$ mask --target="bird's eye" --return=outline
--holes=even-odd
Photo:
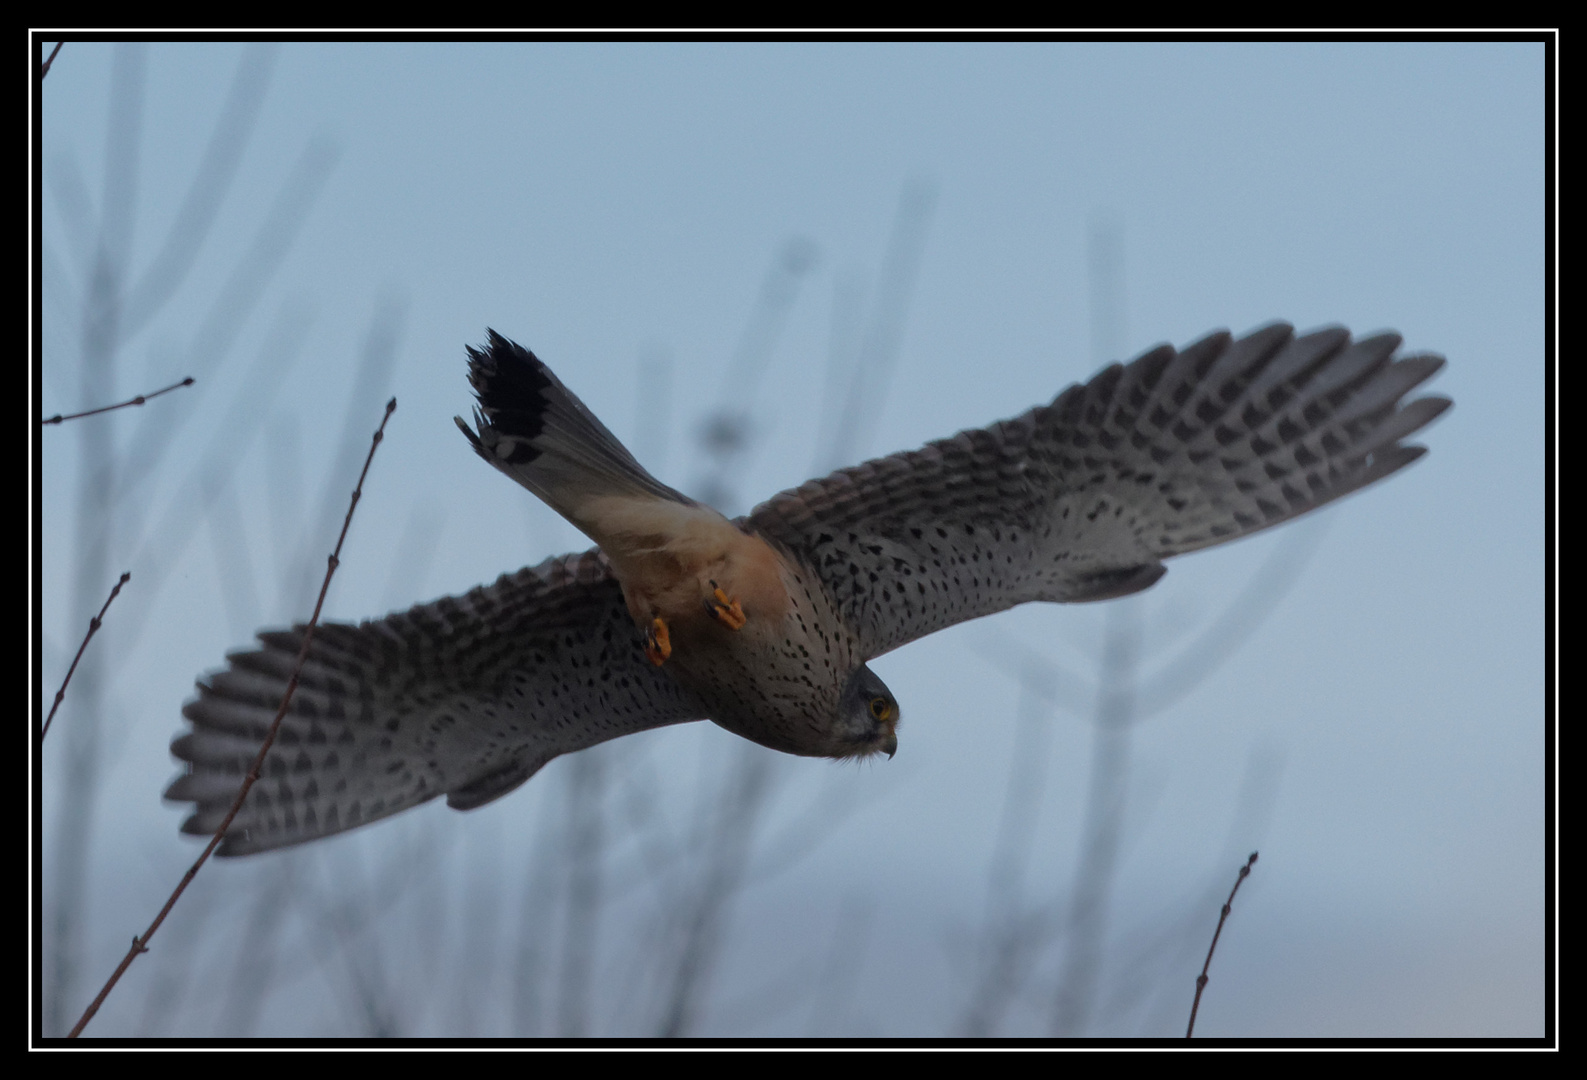
[[[874,718],[879,721],[886,721],[890,716],[892,711],[891,706],[885,698],[878,696],[871,699],[869,705],[869,711]]]

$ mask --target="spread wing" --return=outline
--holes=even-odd
[[[243,854],[289,845],[353,828],[441,795],[458,810],[480,806],[517,787],[553,758],[618,736],[705,715],[672,680],[645,661],[619,587],[604,558],[592,551],[548,560],[471,591],[356,626],[329,624],[318,627],[293,700],[261,775],[220,848],[220,854]],[[303,626],[259,635],[262,648],[230,655],[228,669],[210,675],[183,711],[193,729],[175,740],[171,750],[189,766],[167,789],[166,798],[197,804],[182,831],[206,835],[219,828],[277,710],[302,642]]]
[[[1126,365],[1115,364],[1019,417],[844,470],[776,496],[751,512],[749,527],[782,545],[818,573],[871,657],[948,626],[1034,600],[1069,602],[1112,598],[1147,588],[1164,573],[1163,559],[1245,536],[1331,502],[1405,467],[1426,450],[1401,443],[1452,404],[1440,396],[1401,401],[1442,366],[1442,357],[1425,354],[1392,358],[1401,338],[1390,333],[1356,341],[1337,327],[1297,337],[1290,326],[1276,323],[1237,340],[1218,332],[1181,351],[1162,345]]]

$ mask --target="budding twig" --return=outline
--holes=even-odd
[[[57,425],[67,420],[71,420],[98,414],[126,407],[143,405],[146,401],[185,386],[193,385],[194,378],[189,376],[171,385],[146,395],[141,394],[123,402],[74,414],[66,415],[57,414],[41,421],[41,425]]]
[[[80,646],[58,691],[39,737],[41,743],[46,736],[53,718],[63,699],[66,688],[82,657],[90,640],[99,629],[108,608],[123,587],[130,579],[130,572],[123,572],[98,614],[91,618],[88,631]]]
[[[198,859],[187,871],[156,917],[143,934],[133,939],[131,947],[104,986],[69,1033],[67,1038],[76,1038],[97,1012],[105,999],[138,954],[148,951],[147,944],[199,870],[222,841],[260,774],[265,759],[276,737],[297,685],[303,664],[306,660],[331,579],[339,563],[339,554],[346,536],[375,452],[383,439],[384,427],[398,404],[393,397],[387,404],[381,423],[373,437],[370,449],[351,498],[349,507],[333,553],[329,556],[327,570],[281,703],[261,747],[230,809]]]
[[[1241,868],[1234,886],[1221,910],[1220,917],[1202,971],[1196,980],[1196,991],[1186,1035],[1187,1039],[1191,1038],[1202,993],[1208,981],[1208,969],[1222,929],[1231,911],[1232,902],[1241,884],[1250,873],[1258,857],[1258,852],[1252,852],[1247,861]]]

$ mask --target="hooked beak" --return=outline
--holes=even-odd
[[[889,732],[881,743],[879,747],[886,754],[889,759],[893,758],[897,749],[898,741],[895,733]]]

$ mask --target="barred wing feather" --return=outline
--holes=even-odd
[[[1245,536],[1331,502],[1405,467],[1426,451],[1402,442],[1450,406],[1443,397],[1403,398],[1442,366],[1442,357],[1423,354],[1394,358],[1401,338],[1389,333],[1354,341],[1337,327],[1297,337],[1289,325],[1273,324],[1238,339],[1219,331],[1180,351],[1161,345],[1126,365],[1115,364],[1021,416],[844,470],[776,496],[752,511],[747,526],[780,544],[818,573],[872,657],[945,627],[1033,600],[1069,602],[1112,598],[1147,588],[1165,572],[1161,560]]]
[[[483,587],[357,626],[329,624],[318,627],[288,712],[258,780],[218,851],[235,856],[297,843],[356,827],[444,794],[453,808],[472,809],[515,789],[552,758],[630,733],[704,716],[671,679],[645,662],[617,583],[603,557],[593,551],[548,560]],[[228,668],[210,675],[182,711],[193,727],[171,747],[188,768],[168,788],[166,798],[196,804],[182,830],[211,835],[230,808],[280,703],[301,645],[304,628],[260,634],[261,648],[230,655]]]

